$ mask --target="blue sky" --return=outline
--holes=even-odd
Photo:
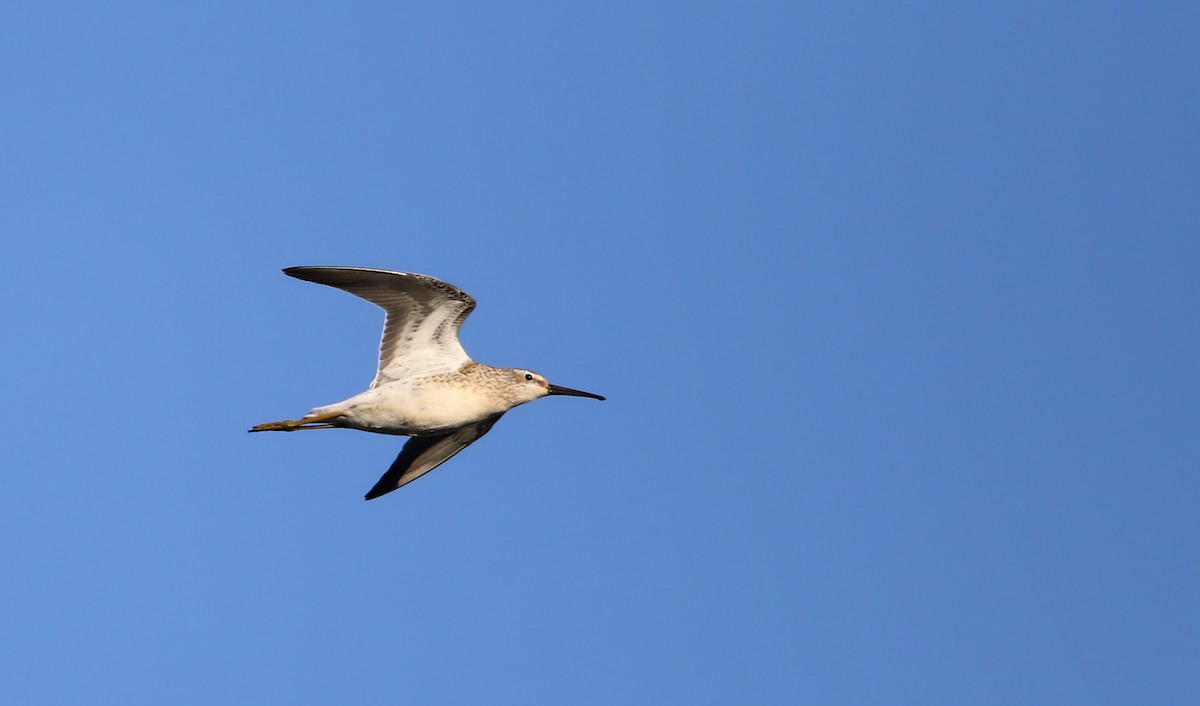
[[[13,3],[0,8],[0,231],[5,235],[3,429],[0,697],[5,703],[1184,704],[1199,700],[1200,332],[1198,10],[1185,3],[472,3]],[[401,440],[349,431],[249,436],[244,429],[350,396],[371,381],[381,314],[367,303],[278,273],[304,263],[353,265],[431,273],[479,299],[462,339],[478,361],[537,369],[556,383],[607,394],[607,403],[555,397],[513,411],[480,443],[417,483],[368,504],[361,497],[394,458]]]

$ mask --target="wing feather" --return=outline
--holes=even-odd
[[[461,428],[444,435],[410,438],[391,466],[365,496],[365,499],[370,500],[397,489],[432,470],[487,433],[503,414],[501,413],[469,426]]]
[[[380,346],[379,365],[371,387],[407,377],[456,370],[471,360],[462,347],[458,337],[461,325],[477,304],[470,295],[448,283],[423,275],[364,268],[319,266],[287,268],[284,273],[296,278],[341,289],[364,299],[384,309],[386,314]]]

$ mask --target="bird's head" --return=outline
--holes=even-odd
[[[549,383],[545,377],[538,373],[522,369],[510,369],[509,372],[517,383],[515,388],[518,404],[528,402],[543,397],[553,395],[576,396],[605,400],[605,397],[596,394],[559,386]]]

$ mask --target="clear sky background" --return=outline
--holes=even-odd
[[[0,701],[12,704],[1200,704],[1200,332],[1200,11],[1194,3],[939,2],[39,3],[14,0],[0,6],[0,232],[3,236],[3,471],[0,475]],[[462,339],[478,361],[537,369],[556,383],[607,394],[609,401],[551,398],[512,411],[485,439],[416,484],[368,504],[361,497],[395,457],[402,439],[344,431],[249,436],[245,429],[351,396],[372,380],[381,312],[343,293],[284,277],[283,266],[351,264],[432,274],[464,288],[480,301]]]

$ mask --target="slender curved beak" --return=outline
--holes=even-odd
[[[575,396],[586,397],[604,401],[606,398],[596,394],[559,386],[552,384],[548,384],[548,395],[556,395]]]

